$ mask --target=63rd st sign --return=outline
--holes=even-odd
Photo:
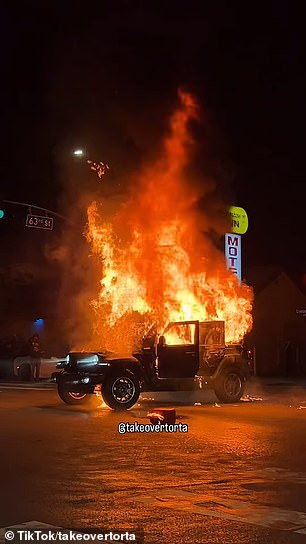
[[[44,216],[28,214],[26,218],[25,226],[35,228],[49,230],[53,230],[53,218]]]

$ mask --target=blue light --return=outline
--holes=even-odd
[[[38,319],[36,319],[33,325],[33,329],[34,333],[39,333],[44,327],[44,319],[40,318]]]
[[[0,219],[2,219],[3,218],[5,214],[3,210],[1,208],[0,211]]]

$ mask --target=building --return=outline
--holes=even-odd
[[[278,376],[299,377],[306,376],[306,296],[285,271],[275,267],[254,267],[246,272],[245,281],[254,288],[254,309],[253,313],[254,321],[253,329],[246,339],[247,346],[255,347],[256,367],[256,375],[261,376]]]

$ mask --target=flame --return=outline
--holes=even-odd
[[[238,280],[234,274],[227,270],[223,253],[215,247],[210,238],[208,220],[199,226],[198,202],[201,195],[196,187],[188,181],[187,168],[189,163],[192,141],[189,130],[189,122],[198,116],[197,104],[191,95],[179,92],[180,105],[171,117],[169,135],[164,139],[161,156],[138,175],[126,203],[122,205],[111,224],[103,221],[103,202],[93,202],[88,209],[88,221],[86,237],[101,266],[100,293],[91,303],[94,311],[94,328],[96,337],[110,346],[117,346],[129,338],[134,346],[141,336],[155,323],[158,331],[162,331],[169,322],[188,320],[224,320],[226,343],[239,342],[252,327],[251,313],[253,296],[251,288]],[[206,193],[212,190],[202,183]],[[125,233],[120,239],[119,232]]]

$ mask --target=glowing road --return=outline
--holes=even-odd
[[[85,528],[89,527],[128,528],[143,527],[147,544],[212,543],[303,543],[306,535],[306,387],[277,386],[252,390],[252,397],[236,405],[217,405],[213,397],[204,393],[200,399],[190,395],[145,394],[143,400],[130,412],[116,413],[100,406],[97,397],[86,407],[69,407],[59,400],[53,385],[2,384],[0,388],[0,412],[1,458],[0,471],[1,491],[0,528],[34,520],[60,527]],[[176,432],[151,433],[139,432],[118,434],[119,422],[149,424],[147,413],[167,404],[176,408],[177,421],[188,425],[188,433]]]

